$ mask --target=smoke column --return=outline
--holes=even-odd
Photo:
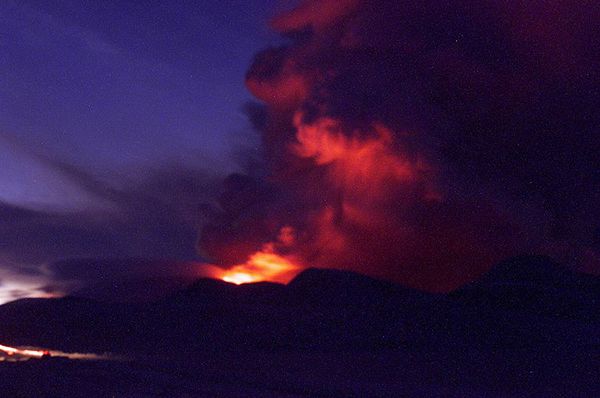
[[[600,95],[600,6],[574,1],[434,1],[329,0],[303,2],[299,7],[274,19],[271,26],[286,38],[286,45],[258,53],[247,75],[247,87],[262,105],[251,107],[251,118],[263,141],[265,171],[228,177],[211,221],[201,231],[199,250],[224,268],[251,269],[257,266],[250,259],[258,254],[274,256],[294,266],[277,278],[277,272],[266,279],[284,281],[298,269],[310,266],[348,269],[433,291],[447,291],[475,278],[505,256],[531,252],[548,254],[580,270],[599,271],[600,179],[599,111]]]

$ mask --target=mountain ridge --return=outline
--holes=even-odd
[[[555,279],[555,265],[548,265],[539,259],[520,258],[499,266],[477,281],[446,295],[431,294],[348,271],[328,269],[306,269],[287,285],[266,282],[238,285],[203,277],[184,289],[157,301],[140,304],[110,303],[75,297],[48,299],[22,299],[0,306],[0,341],[4,344],[32,345],[78,351],[152,352],[179,349],[194,351],[218,350],[287,349],[306,347],[322,350],[339,350],[396,347],[408,344],[431,346],[467,346],[477,340],[479,344],[537,344],[541,342],[593,341],[588,328],[600,323],[593,280],[584,278],[589,289],[579,292],[567,283],[536,290],[538,275]],[[527,261],[535,262],[531,272],[510,274],[511,267],[528,267]]]

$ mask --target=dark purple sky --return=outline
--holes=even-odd
[[[244,76],[256,51],[280,40],[268,29],[267,19],[292,3],[284,0],[236,1],[231,0],[126,2],[120,1],[7,1],[0,2],[0,235],[0,290],[10,291],[0,294],[0,301],[21,294],[14,281],[45,279],[39,275],[39,265],[62,257],[99,255],[103,252],[118,256],[142,255],[184,257],[194,256],[193,232],[186,248],[168,248],[196,227],[176,218],[174,212],[186,218],[195,204],[201,202],[206,181],[240,168],[235,157],[240,148],[257,146],[257,140],[241,108],[251,97],[244,85]],[[140,205],[151,196],[156,205]],[[175,237],[161,245],[163,234]]]
[[[242,104],[251,98],[244,86],[244,75],[255,53],[277,37],[268,31],[267,19],[282,1],[262,0],[250,2],[218,1],[188,2],[151,2],[150,6],[141,3],[116,1],[96,2],[77,1],[49,2],[45,1],[3,2],[0,6],[0,75],[0,130],[3,142],[0,156],[7,161],[0,172],[1,199],[19,204],[25,202],[43,202],[64,207],[63,191],[78,196],[69,202],[83,202],[73,187],[32,160],[30,150],[102,173],[118,172],[123,174],[167,162],[179,162],[223,172],[236,167],[231,158],[233,144],[250,140],[246,119],[241,110]],[[7,147],[6,136],[14,143]]]

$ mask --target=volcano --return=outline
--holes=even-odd
[[[0,1],[0,304],[0,395],[44,397],[261,397],[280,396],[363,397],[600,396],[600,372],[600,1],[411,0],[115,1],[96,2]],[[269,34],[264,28],[265,10],[275,6],[280,13],[271,17]]]

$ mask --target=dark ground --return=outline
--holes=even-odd
[[[600,390],[598,357],[583,353],[566,353],[552,352],[540,357],[539,353],[519,351],[497,353],[420,351],[407,349],[381,352],[346,352],[326,353],[308,352],[250,353],[220,353],[174,361],[156,358],[139,361],[83,361],[52,359],[0,364],[3,396],[18,397],[300,397],[307,396],[396,397],[595,397]]]

